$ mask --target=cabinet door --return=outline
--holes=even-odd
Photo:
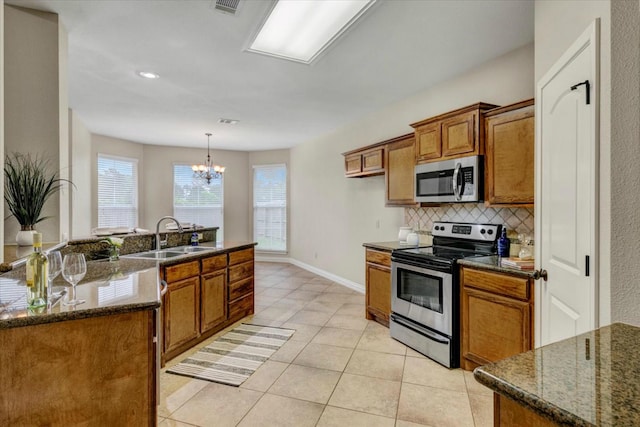
[[[201,276],[201,293],[200,297],[201,301],[200,313],[201,333],[205,332],[225,321],[227,317],[227,278],[226,269],[221,270],[206,274]]]
[[[532,349],[531,324],[531,305],[527,302],[517,300],[463,286],[462,291],[461,311],[462,319],[462,355],[464,368],[470,369],[478,365],[493,362]]]
[[[386,206],[416,206],[414,199],[415,177],[415,141],[413,137],[409,139],[398,141],[388,145],[386,149],[386,163],[387,167],[386,174]]]
[[[440,121],[423,125],[415,129],[416,162],[420,162],[432,159],[440,158],[442,154],[441,133]]]
[[[391,310],[391,271],[388,267],[367,262],[366,267],[366,294],[367,316],[368,319],[376,318],[384,324],[388,325],[389,317]]]
[[[489,117],[485,120],[486,138],[486,200],[490,205],[501,204],[534,204],[534,106]]]
[[[362,153],[362,171],[365,173],[384,172],[384,148],[378,148]]]
[[[200,277],[196,276],[174,282],[168,283],[168,290],[164,297],[163,304],[164,342],[164,351],[168,352],[189,341],[195,338],[199,335],[199,323],[200,317],[199,302]]]
[[[472,153],[476,150],[475,137],[475,127],[476,113],[465,113],[445,120],[441,122],[442,130],[442,157],[458,155],[468,153]]]
[[[345,156],[345,176],[359,175],[362,171],[362,157],[360,153],[357,153]]]

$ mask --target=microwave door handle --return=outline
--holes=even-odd
[[[458,181],[459,175],[461,168],[462,167],[460,163],[457,163],[455,167],[452,179],[452,182],[453,192],[456,200],[459,201],[461,200],[460,187],[462,187],[458,185]]]

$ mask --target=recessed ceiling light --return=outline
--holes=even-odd
[[[230,119],[220,118],[218,121],[218,123],[225,124],[229,124],[234,125],[238,123],[240,121],[235,119]]]
[[[248,50],[254,52],[299,62],[310,63],[324,50],[343,33],[363,14],[374,4],[376,0],[351,0],[329,1],[306,0],[288,1],[281,0],[276,2],[268,17],[253,41]]]
[[[158,74],[152,72],[144,71],[138,71],[136,74],[141,77],[143,78],[150,79],[156,79],[160,77]]]

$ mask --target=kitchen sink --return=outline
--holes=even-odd
[[[213,250],[214,248],[207,247],[193,246],[180,246],[182,247],[177,247],[166,249],[166,251],[188,253],[194,253]]]
[[[172,258],[178,256],[184,255],[186,252],[168,251],[165,250],[161,251],[153,251],[149,252],[137,253],[126,255],[123,257],[134,258],[157,259],[165,259]]]

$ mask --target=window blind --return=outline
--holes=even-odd
[[[174,172],[173,211],[175,217],[181,222],[193,223],[202,226],[209,227],[218,226],[217,241],[223,241],[223,219],[224,215],[223,190],[223,177],[212,179],[210,185],[194,177],[193,171],[190,165],[184,165],[174,164]]]
[[[138,222],[138,182],[137,159],[131,159],[98,154],[98,227],[136,227]]]
[[[287,168],[283,163],[276,165],[264,165],[254,166],[253,187],[253,221],[254,239],[258,244],[257,249],[261,251],[268,251],[287,252]]]

